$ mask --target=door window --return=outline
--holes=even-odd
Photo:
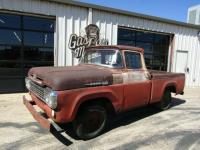
[[[126,67],[129,69],[140,69],[142,67],[141,62],[141,58],[140,54],[135,52],[131,52],[127,51],[126,53],[125,51],[125,55]]]

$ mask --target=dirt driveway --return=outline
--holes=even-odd
[[[0,149],[73,149],[123,149],[121,150],[128,149],[132,150],[135,149],[151,149],[155,150],[158,149],[167,150],[171,149],[180,150],[199,150],[200,148],[200,88],[195,88],[193,89],[185,89],[185,96],[178,96],[173,99],[173,107],[167,111],[159,112],[150,107],[137,110],[122,114],[115,118],[104,134],[94,139],[87,141],[77,140],[71,137],[65,132],[60,133],[56,132],[50,133],[40,127],[36,121],[31,116],[22,103],[22,94],[0,94]]]

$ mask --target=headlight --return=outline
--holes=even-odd
[[[27,78],[25,78],[25,84],[27,89],[30,90],[31,84],[31,80]]]
[[[58,96],[57,92],[53,91],[51,91],[45,95],[45,100],[48,106],[52,108],[53,109],[55,109],[57,106],[57,94]]]

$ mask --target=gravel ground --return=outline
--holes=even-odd
[[[128,149],[132,150],[135,149],[143,149],[147,150],[152,149],[156,150],[157,149],[167,150],[171,149],[180,150],[200,150],[200,88],[185,89],[185,95],[181,96],[177,96],[173,98],[173,107],[167,111],[159,112],[151,107],[143,108],[122,114],[114,118],[113,121],[102,135],[94,139],[86,141],[78,140],[74,139],[65,132],[60,133],[56,132],[51,133],[41,128],[37,122],[32,117],[22,102],[22,96],[25,93],[15,94],[0,94],[0,149],[77,149],[123,149],[121,150]]]

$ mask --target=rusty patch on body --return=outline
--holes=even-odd
[[[147,77],[146,77],[144,72],[138,71],[138,72],[136,71],[134,72],[126,72],[119,74],[113,74],[113,84],[120,84],[125,83],[123,84],[129,83],[142,82],[148,80]]]

